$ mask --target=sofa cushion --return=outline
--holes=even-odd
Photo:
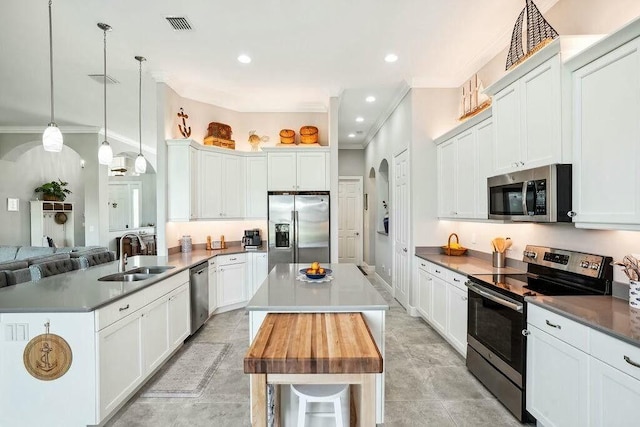
[[[4,272],[7,278],[8,285],[15,285],[21,283],[28,282],[32,280],[31,272],[29,268],[23,268],[25,269],[11,270]]]
[[[23,246],[18,249],[16,256],[16,260],[21,260],[35,257],[40,256],[51,255],[55,252],[55,248],[44,247],[30,246]]]
[[[55,254],[40,256],[26,259],[25,261],[30,265],[59,260],[67,259],[71,258],[70,257],[69,253],[55,253]]]
[[[74,248],[72,247],[57,247],[59,248],[55,248],[55,253],[58,254],[64,253],[68,253],[72,252]]]
[[[115,252],[111,251],[99,251],[101,252],[88,253],[81,256],[80,259],[86,262],[86,266],[90,267],[101,264],[114,261],[115,259]]]
[[[0,262],[11,261],[13,261],[16,257],[16,256],[19,246],[14,246],[0,245]]]
[[[75,248],[68,254],[73,258],[75,258],[88,254],[103,252],[109,250],[105,247],[95,246],[91,246],[93,247],[79,248]]]
[[[8,286],[8,279],[6,274],[4,271],[0,271],[0,288],[7,286]]]
[[[17,261],[13,260],[15,261],[9,261],[0,263],[0,270],[14,270],[18,269],[27,268],[28,266],[28,262],[23,260]]]
[[[80,261],[76,258],[65,259],[36,264],[31,265],[29,268],[31,271],[32,280],[39,280],[39,279],[80,269]]]

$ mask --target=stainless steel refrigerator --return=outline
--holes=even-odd
[[[269,219],[268,246],[269,272],[276,264],[287,263],[309,263],[316,261],[323,263],[330,263],[330,225],[329,192],[290,193],[282,192],[270,192],[268,198]]]

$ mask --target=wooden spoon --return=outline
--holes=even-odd
[[[498,237],[494,239],[496,248],[499,253],[503,253],[505,250],[505,239],[501,237]]]
[[[505,240],[505,251],[509,249],[512,245],[512,241],[510,237],[507,237]]]

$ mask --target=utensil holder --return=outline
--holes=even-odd
[[[493,252],[492,255],[492,263],[493,267],[498,268],[503,268],[506,266],[505,263],[505,254],[502,252]]]

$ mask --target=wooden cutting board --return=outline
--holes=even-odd
[[[266,317],[244,359],[244,372],[248,374],[263,373],[314,374],[379,373],[383,371],[383,360],[361,313],[270,313]]]

